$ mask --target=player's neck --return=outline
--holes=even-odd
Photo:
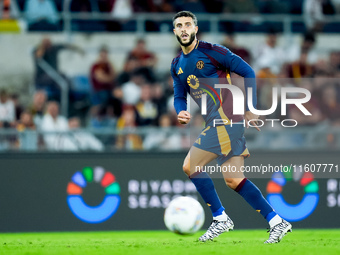
[[[190,45],[185,47],[186,46],[181,46],[182,50],[185,55],[189,54],[195,47],[197,43],[197,38],[195,38],[195,39]]]

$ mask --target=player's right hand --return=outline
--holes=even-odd
[[[178,120],[180,124],[188,124],[190,122],[191,116],[189,112],[187,111],[181,111],[178,115]]]
[[[258,131],[261,131],[259,127],[258,126],[258,122],[256,121],[259,117],[260,116],[253,113],[250,111],[246,111],[244,116],[247,129],[248,127],[249,129],[249,122],[251,125],[251,127],[255,127]]]

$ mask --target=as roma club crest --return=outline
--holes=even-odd
[[[204,62],[201,60],[200,60],[196,63],[196,67],[201,70],[202,69],[204,68]]]

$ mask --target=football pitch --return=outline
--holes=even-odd
[[[146,255],[159,254],[181,254],[185,255],[194,254],[226,254],[230,255],[251,254],[269,254],[273,255],[282,254],[306,254],[310,255],[315,254],[340,254],[340,229],[322,230],[293,230],[293,232],[288,234],[280,243],[267,245],[262,243],[268,236],[265,230],[238,230],[223,234],[214,241],[204,243],[200,243],[196,241],[203,231],[191,236],[182,236],[166,231],[96,232],[34,233],[0,233],[0,239],[1,243],[0,254],[4,254],[8,255],[15,254],[78,254],[82,255],[93,254],[97,255],[102,254],[141,254]]]

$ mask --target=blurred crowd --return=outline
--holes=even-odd
[[[272,87],[299,87],[307,89],[311,92],[311,100],[305,106],[312,114],[312,116],[306,116],[295,106],[290,107],[287,111],[288,117],[297,120],[300,126],[315,125],[325,120],[329,121],[334,125],[340,126],[340,50],[330,51],[327,58],[321,58],[314,48],[316,37],[311,33],[306,33],[300,45],[291,46],[287,49],[282,48],[277,45],[277,34],[273,33],[269,33],[265,43],[256,48],[253,55],[253,65],[256,71],[258,90],[259,108],[269,109],[272,101]],[[272,117],[280,119],[285,118],[277,110]],[[289,95],[293,97],[298,97],[304,95]]]
[[[266,118],[283,119],[291,118],[297,120],[299,126],[313,126],[327,120],[333,125],[340,127],[340,50],[336,50],[329,52],[327,57],[321,57],[315,49],[316,38],[314,34],[309,32],[304,35],[300,45],[291,45],[284,47],[278,45],[278,34],[272,31],[267,34],[266,40],[263,43],[256,46],[251,50],[239,47],[235,43],[232,35],[227,35],[223,44],[247,61],[255,69],[257,80],[258,109],[269,109],[272,105],[272,88],[293,87],[299,87],[307,89],[311,92],[311,100],[304,105],[313,116],[305,116],[297,107],[292,106],[287,109],[287,116],[282,115],[279,109]],[[288,95],[292,98],[305,95]]]
[[[72,151],[83,150],[96,150],[100,151],[107,147],[115,149],[155,149],[181,149],[188,141],[181,138],[181,134],[166,134],[162,132],[157,134],[157,130],[145,135],[142,139],[139,135],[129,134],[123,134],[110,139],[104,136],[100,140],[92,134],[80,129],[86,128],[101,136],[101,132],[116,130],[132,130],[138,127],[162,127],[165,131],[176,125],[176,114],[173,108],[173,93],[172,80],[170,74],[160,75],[156,73],[155,66],[157,62],[157,56],[148,50],[144,39],[137,40],[135,47],[128,53],[122,72],[117,72],[109,57],[110,53],[108,47],[104,45],[98,50],[97,60],[90,66],[88,75],[72,79],[61,72],[58,60],[58,54],[64,50],[70,50],[82,54],[86,54],[82,49],[74,45],[54,43],[46,36],[33,51],[33,58],[35,66],[34,84],[36,90],[29,105],[21,105],[18,99],[18,95],[10,95],[4,88],[0,92],[0,125],[2,129],[24,131],[43,131],[45,135],[35,137],[35,149],[62,150]],[[69,104],[67,111],[68,118],[62,115],[60,104],[62,100],[62,93],[59,85],[55,77],[64,80],[69,90],[68,98]],[[15,139],[11,138],[0,141],[0,148],[19,148],[30,143],[20,136]]]
[[[275,0],[236,0],[232,1],[222,0],[178,0],[174,1],[166,0],[71,0],[69,9],[72,13],[85,15],[91,12],[98,12],[111,15],[114,19],[109,21],[75,19],[72,23],[72,29],[76,31],[135,31],[136,27],[135,21],[129,19],[135,14],[142,13],[173,13],[183,10],[188,10],[198,14],[203,13],[217,14],[221,13],[228,14],[243,14],[247,13],[270,14],[294,14],[303,15],[306,29],[309,30],[321,31],[325,23],[325,17],[329,15],[335,15],[340,13],[340,4],[339,0],[287,0],[283,1]],[[65,0],[4,0],[4,17],[18,17],[21,12],[28,25],[28,31],[60,31],[62,28],[62,23],[60,18],[60,14],[64,9],[64,4]],[[234,21],[233,23],[227,22],[223,25],[231,32],[236,29],[236,32],[252,27],[247,23]],[[150,20],[146,20],[146,31],[159,31],[161,23]],[[334,24],[331,29],[335,29],[338,24]]]
[[[35,66],[34,80],[36,91],[28,105],[21,105],[18,94],[9,94],[4,88],[0,92],[0,127],[4,130],[33,131],[37,130],[46,132],[43,136],[22,136],[10,138],[0,143],[0,148],[19,148],[23,146],[33,149],[41,148],[52,150],[103,150],[108,147],[114,149],[156,149],[173,150],[190,147],[190,137],[185,136],[180,132],[171,132],[172,128],[183,128],[177,121],[177,117],[173,105],[173,90],[172,79],[169,73],[161,74],[156,71],[157,55],[149,50],[145,40],[141,38],[137,40],[134,46],[127,55],[123,69],[118,73],[110,59],[110,48],[105,45],[99,48],[97,60],[90,66],[88,75],[77,79],[72,79],[61,72],[58,61],[58,53],[63,50],[71,50],[84,55],[84,50],[74,45],[54,43],[46,36],[35,49],[33,55]],[[291,118],[297,120],[300,126],[313,126],[327,122],[331,126],[340,126],[340,51],[329,52],[328,58],[321,58],[315,48],[316,38],[313,33],[305,33],[301,44],[283,48],[277,44],[279,35],[271,31],[263,42],[249,49],[238,46],[232,34],[227,34],[221,43],[248,62],[256,70],[258,91],[258,109],[270,109],[272,102],[272,87],[299,87],[306,88],[312,93],[312,99],[304,105],[313,115],[307,117],[296,107],[289,107],[287,116],[282,116],[279,110],[267,117],[273,119]],[[42,63],[46,64],[60,77],[64,79],[69,89],[69,101],[68,118],[62,115],[60,108],[61,90]],[[204,124],[200,114],[192,111],[192,127],[202,128]],[[105,131],[129,131],[107,139]],[[233,73],[232,82],[243,87],[242,80]],[[133,131],[148,127],[148,132],[141,135]],[[152,127],[162,127],[161,131]],[[35,139],[33,148],[31,139]]]
[[[83,76],[69,77],[60,71],[58,56],[61,51],[68,50],[84,55],[85,51],[76,45],[54,43],[47,36],[34,48],[33,57],[35,67],[34,82],[36,92],[28,105],[22,105],[18,94],[10,94],[2,88],[0,92],[0,127],[4,130],[17,130],[25,134],[33,130],[32,135],[8,136],[0,142],[0,148],[16,148],[60,150],[102,150],[106,147],[117,149],[174,149],[187,148],[191,143],[183,133],[170,132],[171,128],[181,128],[176,119],[176,114],[173,107],[173,94],[172,79],[169,73],[157,73],[157,55],[149,50],[145,40],[141,38],[136,41],[134,48],[129,51],[122,69],[119,73],[111,61],[110,47],[103,45],[98,49],[97,59],[89,68],[89,73]],[[305,116],[297,107],[289,106],[287,116],[282,116],[279,110],[267,117],[276,119],[291,118],[297,120],[300,126],[314,126],[320,123],[327,123],[331,126],[340,126],[340,85],[337,81],[340,77],[340,51],[330,51],[327,58],[321,57],[314,47],[316,40],[315,33],[324,29],[326,16],[340,14],[340,0],[237,0],[233,1],[219,0],[175,0],[71,0],[69,9],[73,13],[83,16],[91,12],[100,12],[111,16],[115,19],[97,21],[82,19],[72,21],[72,31],[136,31],[136,21],[131,19],[137,13],[174,13],[181,10],[189,10],[197,14],[237,14],[248,13],[271,14],[303,14],[305,24],[302,31],[309,31],[304,34],[300,45],[295,44],[282,47],[277,42],[280,36],[272,23],[264,28],[268,32],[264,41],[250,48],[241,47],[235,43],[233,31],[249,31],[250,24],[243,22],[221,22],[220,29],[231,32],[220,43],[241,57],[253,67],[256,72],[258,89],[258,109],[269,109],[272,105],[272,87],[298,87],[307,88],[312,94],[312,98],[305,106],[313,116]],[[61,31],[63,25],[60,14],[64,9],[65,0],[5,0],[0,2],[0,19],[8,19],[18,17],[22,14],[28,26],[28,31]],[[67,87],[69,106],[66,114],[60,105],[63,96],[60,86],[60,81]],[[161,22],[146,20],[146,31],[160,31]],[[193,116],[192,125],[200,129],[204,124],[198,113],[192,112]],[[144,127],[161,127],[164,132],[154,129],[141,135],[132,131]],[[111,138],[104,135],[107,130],[131,131]],[[242,79],[233,74],[232,79],[235,84],[243,87]],[[45,136],[33,135],[36,130],[45,132]],[[201,22],[203,32],[207,24]],[[335,138],[330,137],[328,142],[333,143]],[[87,132],[82,128],[91,129],[92,133]],[[167,29],[171,29],[171,21]]]

